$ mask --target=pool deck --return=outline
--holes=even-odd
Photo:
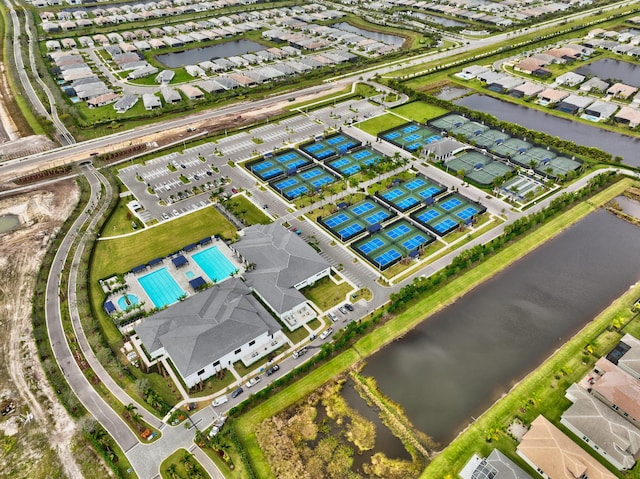
[[[189,278],[186,277],[186,273],[190,271],[194,273],[193,279],[201,276],[205,281],[210,282],[209,278],[192,258],[193,254],[200,252],[214,246],[238,269],[238,275],[244,271],[242,264],[224,242],[219,240],[213,242],[196,248],[188,252],[181,252],[189,262],[187,265],[176,268],[168,257],[163,260],[160,264],[136,274],[132,273],[126,273],[125,279],[128,289],[109,298],[117,304],[117,299],[124,294],[132,294],[138,296],[140,303],[144,303],[144,309],[148,311],[154,308],[154,304],[149,296],[139,282],[138,278],[154,272],[165,267],[183,291],[189,296],[193,295],[195,292],[189,283]]]

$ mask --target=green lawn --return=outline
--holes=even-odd
[[[236,216],[248,225],[263,224],[268,224],[273,221],[260,209],[253,204],[249,199],[242,195],[239,195],[232,198],[225,203],[225,207],[231,211]]]
[[[325,277],[316,282],[313,286],[308,286],[302,289],[301,291],[305,297],[316,304],[322,311],[326,311],[336,305],[344,301],[353,288],[348,282],[344,281],[340,284],[335,284],[330,277]],[[336,280],[341,281],[342,277],[337,277]]]
[[[130,211],[126,204],[127,199],[122,197],[104,226],[101,233],[102,237],[118,236],[123,234],[135,232],[137,230],[141,230],[145,227]],[[132,225],[133,221],[138,226],[135,230]]]
[[[406,121],[399,117],[390,113],[386,113],[359,123],[356,126],[367,133],[375,136],[379,133],[386,130],[406,123]]]
[[[393,108],[391,111],[396,114],[408,119],[423,123],[427,121],[450,112],[449,111],[437,106],[421,101],[415,101]]]
[[[124,238],[108,239],[97,242],[93,257],[92,272],[92,277],[97,280],[113,274],[125,273],[135,266],[146,262],[157,257],[165,256],[192,242],[208,236],[218,235],[226,239],[233,239],[236,234],[235,228],[214,207],[209,207],[164,223]]]
[[[193,455],[183,448],[180,448],[164,460],[160,466],[161,477],[164,479],[174,479],[196,477],[191,474],[198,473],[198,477],[205,479],[210,478],[210,476],[204,469]]]

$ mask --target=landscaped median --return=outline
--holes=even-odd
[[[426,293],[422,299],[411,302],[411,306],[361,339],[352,347],[320,366],[298,381],[254,408],[232,423],[246,451],[257,477],[270,477],[270,470],[265,457],[259,447],[253,430],[255,425],[309,394],[323,384],[410,330],[430,315],[445,307],[469,291],[558,234],[627,189],[634,181],[630,179],[623,179],[540,226],[530,231],[521,239],[505,247],[485,261],[477,263],[464,274]],[[446,477],[438,474],[429,477]],[[486,425],[481,431],[485,434]],[[453,451],[457,447],[454,442]]]

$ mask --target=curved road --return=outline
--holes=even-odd
[[[49,273],[45,295],[46,306],[45,315],[50,341],[54,356],[70,386],[86,408],[117,442],[124,451],[129,450],[138,443],[138,439],[118,414],[114,412],[89,383],[75,359],[65,336],[61,315],[60,286],[60,280],[64,266],[79,231],[91,218],[93,206],[98,204],[101,198],[101,183],[95,173],[87,168],[83,168],[91,187],[90,199],[82,212],[73,224],[64,238],[55,256]],[[96,215],[103,215],[109,203],[104,201]]]

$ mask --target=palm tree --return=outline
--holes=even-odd
[[[124,413],[123,415],[129,420],[137,409],[137,407],[132,403],[127,404],[129,405],[124,406]]]
[[[173,463],[168,466],[167,471],[171,478],[174,479],[177,477],[177,469],[176,464]]]

